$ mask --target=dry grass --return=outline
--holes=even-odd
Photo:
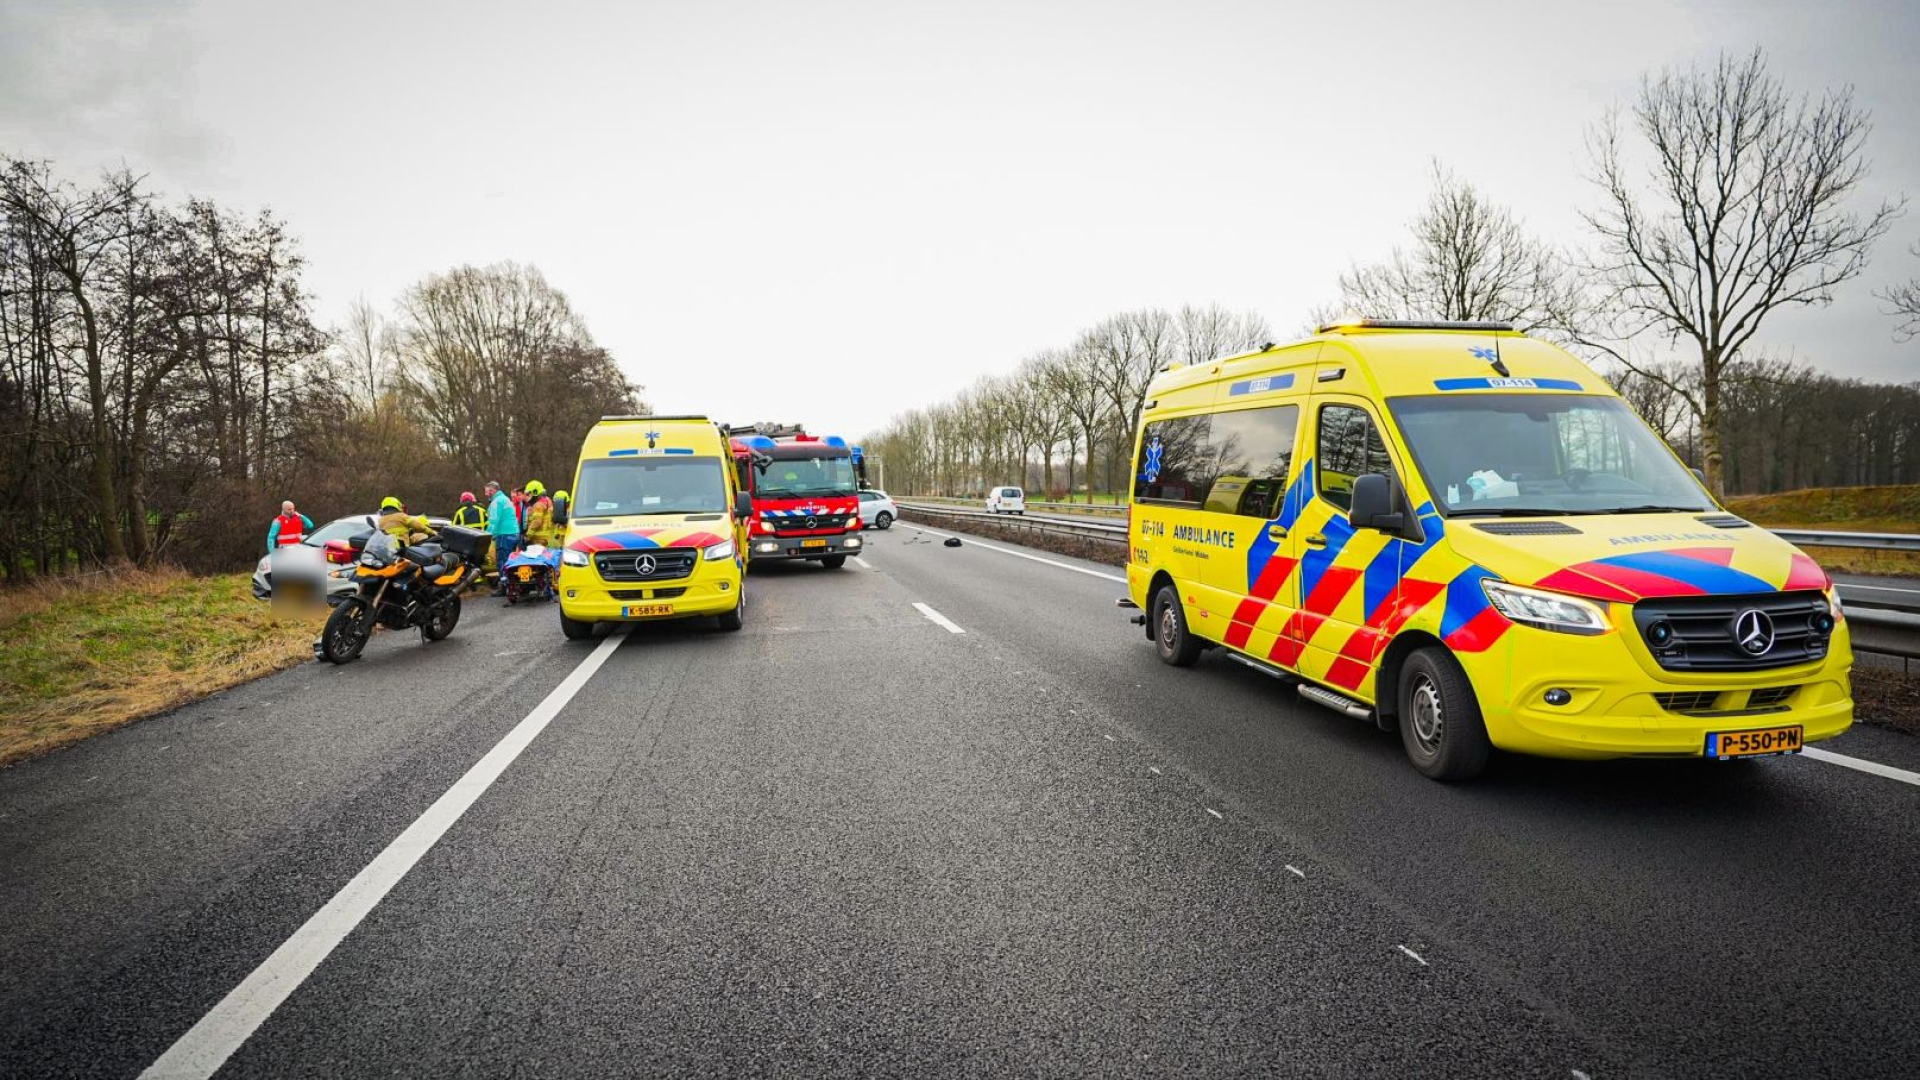
[[[1735,497],[1725,500],[1730,511],[1764,526],[1861,532],[1920,533],[1920,484],[1870,487],[1807,489],[1771,495]],[[1825,568],[1831,572],[1920,577],[1920,554],[1837,547],[1809,548],[1809,553]]]
[[[30,757],[309,659],[320,614],[277,612],[252,597],[247,573],[197,578],[175,569],[118,571],[0,591],[0,766]]]

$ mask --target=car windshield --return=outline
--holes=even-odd
[[[351,540],[371,532],[372,528],[365,517],[357,516],[337,519],[319,527],[303,539],[302,544],[319,547],[332,540]]]
[[[575,514],[608,517],[661,514],[722,513],[728,510],[722,462],[713,457],[659,456],[655,457],[597,459],[583,463],[577,488],[572,497]]]
[[[1430,491],[1445,513],[1458,516],[1513,516],[1710,510],[1714,505],[1700,484],[1623,400],[1610,396],[1496,393],[1397,398],[1389,405]]]
[[[805,498],[854,495],[857,481],[850,457],[776,458],[767,462],[760,470],[755,489],[756,495],[767,498]]]

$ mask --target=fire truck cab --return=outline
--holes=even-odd
[[[814,560],[829,568],[839,568],[862,548],[858,495],[862,475],[860,450],[838,436],[818,437],[802,434],[780,440],[761,435],[735,436],[731,441],[739,483],[752,496],[753,510],[748,541],[751,561]]]

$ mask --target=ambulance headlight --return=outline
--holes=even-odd
[[[735,552],[735,546],[733,540],[729,539],[705,548],[703,554],[704,559],[708,561],[715,561],[732,558]]]
[[[1512,622],[1544,630],[1584,635],[1596,635],[1610,630],[1603,608],[1594,602],[1564,594],[1527,588],[1487,578],[1482,580],[1482,588],[1493,608]]]
[[[579,567],[584,567],[589,565],[591,561],[590,556],[587,552],[569,548],[562,551],[561,560],[564,565]]]

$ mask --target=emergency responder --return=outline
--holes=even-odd
[[[519,545],[519,524],[512,501],[497,481],[489,481],[484,489],[489,501],[487,509],[487,529],[493,536],[493,555],[495,562],[496,576],[494,596],[504,595],[503,575],[500,570]]]
[[[380,503],[381,514],[377,523],[378,529],[392,537],[401,546],[418,543],[432,534],[432,526],[425,517],[407,514],[404,505],[397,497],[388,496]]]
[[[562,490],[553,494],[553,523],[563,532],[569,520],[571,499],[569,492]]]
[[[296,510],[294,502],[289,500],[282,503],[280,515],[271,522],[267,540],[267,548],[270,553],[277,548],[300,543],[304,536],[314,528],[311,520]]]
[[[523,531],[527,543],[552,546],[554,541],[554,503],[546,495],[544,486],[539,480],[531,480],[525,485],[529,501],[525,511]]]
[[[463,491],[460,496],[460,505],[451,516],[452,524],[465,528],[485,531],[487,523],[486,511],[478,505],[474,494],[470,491]]]

